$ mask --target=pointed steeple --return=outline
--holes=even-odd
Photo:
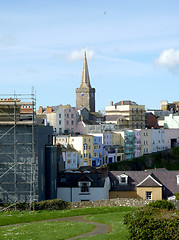
[[[80,88],[91,88],[90,80],[89,75],[87,62],[86,51],[85,49],[84,56],[84,60],[83,67],[82,76]]]

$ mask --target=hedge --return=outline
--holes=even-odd
[[[37,210],[60,210],[69,209],[70,207],[70,203],[63,201],[60,199],[54,199],[52,200],[48,200],[32,203],[32,209]],[[21,211],[28,210],[29,210],[31,204],[23,202],[18,202],[20,203],[16,203],[16,209]],[[10,204],[4,203],[6,204],[1,204],[1,207],[7,209],[7,210],[11,210],[15,208],[15,204]]]
[[[124,215],[124,223],[126,224],[130,234],[130,238],[128,239],[139,240],[150,240],[166,240],[174,240],[178,239],[179,233],[179,216],[177,212],[173,210],[168,210],[166,201],[163,202],[165,203],[158,203],[160,206],[160,208],[156,207],[157,205],[153,207],[151,203],[149,205],[139,209],[137,209],[131,212]]]

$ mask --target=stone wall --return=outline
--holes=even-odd
[[[114,199],[106,200],[93,201],[89,201],[75,202],[71,203],[71,208],[80,208],[93,207],[110,206],[128,206],[141,207],[151,202],[151,200],[134,199],[128,198],[118,198]]]
[[[127,198],[117,198],[115,199],[105,200],[93,201],[89,201],[75,202],[71,203],[71,209],[78,208],[94,207],[109,206],[127,206],[138,207],[142,207],[147,204],[151,202],[153,200],[147,200],[139,199],[133,198],[135,199]],[[179,200],[171,200],[171,202],[173,202],[178,210],[179,210]]]

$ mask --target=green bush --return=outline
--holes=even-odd
[[[23,211],[29,209],[29,205],[31,204],[24,202],[20,202],[16,204],[16,209],[18,210],[22,210]]]
[[[173,210],[175,209],[175,205],[173,203],[166,200],[157,200],[155,201],[154,201],[148,204],[147,206],[150,207],[162,209]]]
[[[36,202],[34,206],[35,210],[59,210],[68,209],[70,205],[70,203],[63,201],[60,199],[56,199],[52,200],[47,200],[39,202]]]
[[[126,224],[130,234],[130,239],[141,240],[153,240],[151,239],[158,240],[174,240],[178,239],[179,233],[179,217],[176,212],[170,211],[166,209],[164,209],[154,208],[150,206],[151,207],[145,207],[133,211],[124,215],[124,223]]]
[[[179,200],[179,193],[175,193],[176,200]]]

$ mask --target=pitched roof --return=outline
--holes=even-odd
[[[91,120],[84,120],[82,121],[86,124],[84,125],[98,125],[100,124],[95,121]]]
[[[151,174],[149,175],[141,182],[136,186],[139,187],[160,187],[158,186],[162,187],[162,184],[158,182],[154,174]]]
[[[96,117],[99,118],[104,118],[104,114],[103,114],[100,112],[90,112],[91,115]]]
[[[133,101],[129,100],[122,100],[124,101],[120,101],[116,103],[114,104],[116,105],[139,105],[137,104]]]
[[[120,119],[124,119],[124,116],[120,115],[106,115],[106,121],[116,121]]]
[[[176,176],[179,175],[179,170],[177,171],[169,171],[165,169],[151,169],[153,170],[141,171],[111,171],[109,174],[111,180],[113,184],[112,185],[112,190],[121,191],[136,191],[137,186],[141,183],[140,187],[142,184],[146,184],[146,187],[150,185],[152,186],[158,183],[155,182],[157,182],[165,187],[164,193],[164,197],[172,196],[173,195],[178,192],[179,194],[179,185],[177,185],[177,180]],[[128,184],[124,186],[119,185],[118,176],[122,174],[125,174],[129,176],[128,179]],[[153,176],[149,179],[148,175]],[[154,179],[156,180],[154,182],[153,178]]]
[[[78,187],[78,182],[81,181],[90,181],[91,183],[91,187],[104,187],[105,179],[106,178],[102,178],[102,174],[98,173],[78,173],[72,172],[74,173],[68,173],[60,174],[58,178],[58,187]]]

